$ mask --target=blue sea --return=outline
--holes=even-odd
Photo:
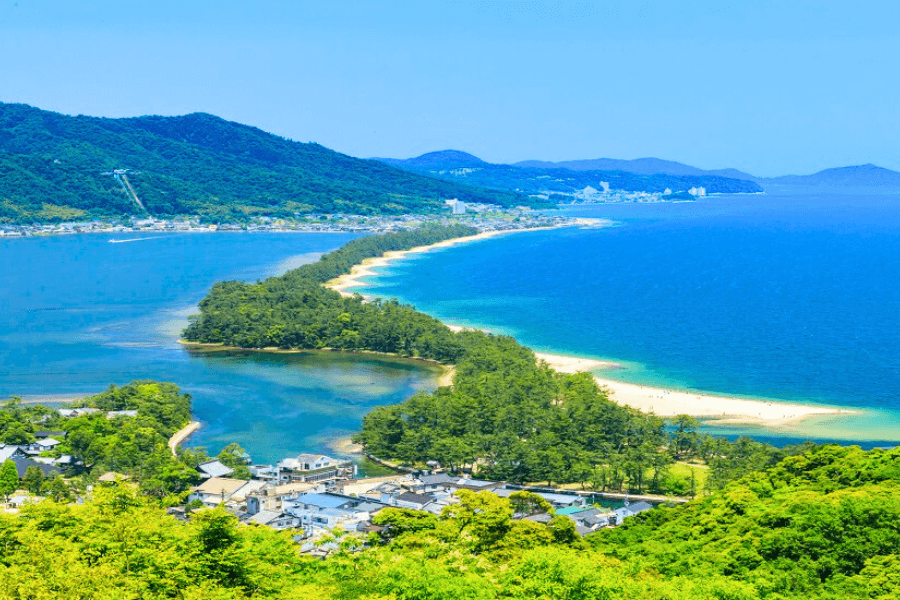
[[[860,416],[809,420],[793,429],[775,431],[713,427],[719,433],[749,433],[781,442],[808,439],[865,440],[872,444],[900,441],[900,250],[900,193],[772,190],[764,195],[711,196],[694,203],[598,205],[568,208],[562,214],[614,219],[616,226],[599,229],[572,228],[521,233],[435,251],[394,263],[368,282],[367,294],[399,298],[449,323],[479,327],[511,335],[533,349],[619,361],[624,369],[603,372],[604,376],[647,385],[867,409]]]

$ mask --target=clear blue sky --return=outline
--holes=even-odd
[[[870,162],[900,170],[900,3],[855,1],[631,2],[426,1],[394,2],[329,0],[284,2],[262,0],[205,2],[157,0],[150,2],[0,0],[0,99],[67,113],[115,117],[205,111],[301,141],[313,141],[355,156],[407,157],[442,148],[464,149],[492,162],[657,156],[708,168],[735,167],[760,175],[812,172],[823,168]]]

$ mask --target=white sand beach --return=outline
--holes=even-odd
[[[793,424],[812,416],[859,414],[855,411],[845,409],[766,400],[730,397],[643,386],[601,377],[594,374],[596,382],[609,390],[611,399],[620,405],[632,407],[643,412],[651,412],[662,417],[671,417],[684,414],[703,419],[714,419],[721,424],[747,424],[771,427]],[[545,362],[552,368],[562,373],[593,372],[616,367],[615,363],[544,353],[536,353],[537,357]]]

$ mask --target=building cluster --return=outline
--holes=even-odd
[[[556,191],[545,191],[533,196],[548,199],[552,196],[557,197],[570,196],[572,204],[624,203],[644,203],[667,202],[673,194],[688,194],[694,197],[702,197],[708,195],[705,187],[693,187],[686,191],[674,192],[671,188],[667,188],[662,192],[644,192],[610,189],[609,183],[600,181],[600,190],[591,186],[587,186],[583,189],[568,193]]]
[[[447,507],[459,501],[458,490],[488,491],[502,497],[508,497],[522,488],[505,482],[476,480],[444,473],[416,473],[357,479],[354,463],[321,455],[303,454],[281,461],[277,464],[250,467],[254,478],[246,480],[231,477],[233,470],[215,459],[197,466],[204,482],[194,488],[188,499],[191,508],[224,506],[246,523],[296,531],[298,540],[316,537],[337,527],[352,532],[379,531],[371,520],[379,511],[391,507],[423,511],[438,515]],[[619,524],[627,517],[651,509],[651,504],[640,502],[614,510],[598,508],[588,505],[588,495],[558,490],[534,489],[557,513],[571,519],[581,535]],[[536,514],[519,514],[514,517],[540,522],[550,522],[551,514],[544,512]]]
[[[40,455],[46,452],[51,451],[61,444],[67,435],[65,431],[38,431],[33,434],[36,441],[26,444],[0,444],[0,465],[9,460],[15,464],[19,478],[24,477],[29,467],[37,468],[46,477],[62,473],[65,468],[72,464],[73,458],[68,455],[53,458]]]
[[[88,233],[131,233],[142,232],[173,233],[229,231],[234,232],[279,232],[384,233],[412,228],[425,224],[445,224],[453,222],[463,222],[484,231],[499,229],[518,229],[561,224],[566,221],[564,217],[535,214],[525,207],[505,209],[495,205],[466,203],[454,199],[444,201],[453,216],[437,214],[421,214],[378,216],[353,215],[340,213],[328,214],[298,214],[295,218],[255,217],[244,223],[205,224],[197,217],[181,217],[169,219],[134,217],[126,221],[93,220],[86,222],[39,223],[18,225],[0,224],[0,237],[24,237]]]
[[[67,436],[67,431],[37,431],[33,434],[35,441],[25,444],[0,444],[0,465],[9,459],[15,463],[18,475],[22,479],[30,466],[39,469],[46,478],[58,474],[63,474],[68,467],[82,464],[75,461],[72,456],[63,454],[55,457],[41,455],[54,450],[63,443]],[[103,411],[95,407],[59,408],[58,413],[65,418],[71,418],[87,415],[101,413],[109,419],[137,417],[137,410]],[[45,416],[41,422],[47,421]]]

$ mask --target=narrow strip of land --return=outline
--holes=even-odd
[[[402,259],[410,255],[423,253],[438,249],[482,240],[506,234],[556,229],[563,227],[600,227],[612,225],[612,221],[601,219],[591,219],[583,218],[573,220],[561,226],[487,231],[474,235],[450,239],[433,244],[422,246],[400,251],[389,251],[380,256],[366,259],[353,267],[349,273],[340,276],[326,283],[325,286],[340,293],[345,296],[353,295],[349,290],[366,286],[363,279],[378,274],[374,269],[387,266],[394,261]]]
[[[201,423],[197,421],[192,421],[184,427],[172,435],[168,442],[168,446],[174,457],[177,456],[177,449],[180,444],[184,442],[187,438],[201,427]]]
[[[595,375],[596,382],[610,391],[610,399],[621,405],[627,406],[663,417],[686,415],[707,419],[713,419],[722,424],[750,424],[771,427],[793,424],[812,416],[857,414],[857,411],[829,407],[753,399],[720,396],[645,386],[623,382]],[[592,372],[615,367],[614,363],[553,354],[537,353],[537,357],[545,362],[553,369],[563,373]]]
[[[591,372],[598,384],[608,389],[611,399],[618,404],[667,418],[679,415],[689,415],[697,418],[715,420],[720,424],[756,425],[774,428],[795,424],[809,417],[858,414],[859,411],[771,400],[730,397],[711,394],[645,386],[623,382],[599,376],[594,372],[617,367],[615,363],[554,354],[536,353],[538,358],[545,361],[551,368],[564,373]],[[394,251],[366,260],[352,268],[350,272],[326,283],[327,287],[349,297],[351,290],[366,286],[364,279],[378,274],[376,269],[388,266],[393,262],[412,255],[494,237],[501,234],[535,230],[534,229],[484,232],[480,234],[452,239],[403,251]],[[589,219],[569,224],[576,226],[602,226],[612,224],[608,221]],[[452,373],[441,379],[441,386],[452,382]],[[449,326],[456,331],[462,328]]]

